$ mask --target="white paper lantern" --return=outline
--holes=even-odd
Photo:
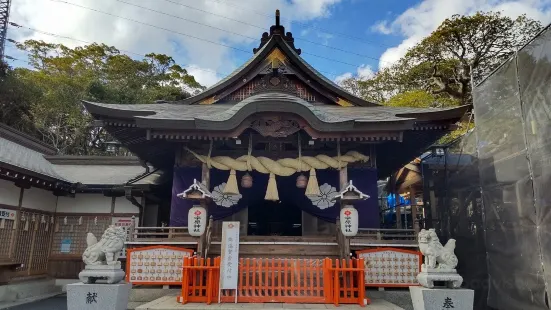
[[[353,207],[343,207],[340,212],[340,222],[341,230],[344,236],[349,237],[356,236],[358,229],[358,214],[357,210]]]
[[[188,215],[188,231],[191,236],[201,236],[205,232],[207,220],[207,212],[205,208],[198,206],[194,206],[189,210]]]

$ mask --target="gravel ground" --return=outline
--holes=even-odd
[[[409,289],[385,289],[385,291],[379,291],[376,289],[368,289],[366,293],[367,297],[383,299],[396,305],[406,310],[413,310],[413,307],[409,291]]]

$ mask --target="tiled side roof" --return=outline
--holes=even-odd
[[[44,158],[44,154],[4,138],[0,136],[0,163],[4,163],[12,166],[33,172],[62,181],[69,181],[57,173],[54,169],[51,163]]]

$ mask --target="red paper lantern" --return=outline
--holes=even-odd
[[[296,184],[297,188],[305,188],[307,185],[308,180],[306,176],[302,174],[297,177],[297,179]]]
[[[251,188],[253,184],[253,180],[252,176],[248,173],[246,173],[242,178],[241,182],[241,186],[244,188]]]

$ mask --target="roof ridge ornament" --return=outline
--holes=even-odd
[[[285,29],[280,23],[280,11],[276,9],[275,16],[275,25],[270,26],[270,32],[263,32],[261,40],[259,47],[253,49],[253,53],[256,54],[272,37],[276,35],[281,37],[299,56],[301,53],[301,49],[295,48],[294,43],[294,39],[291,32],[285,33]]]

